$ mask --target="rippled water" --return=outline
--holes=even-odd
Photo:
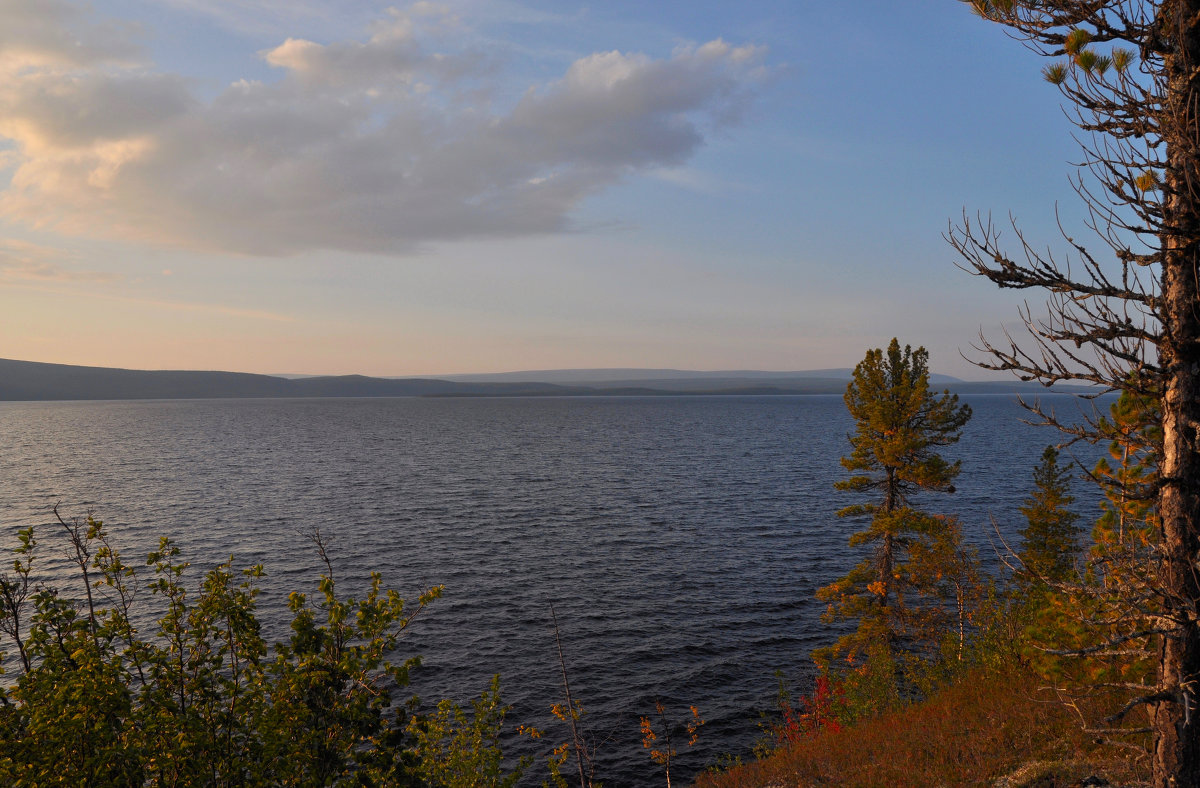
[[[235,554],[239,564],[266,563],[269,576],[260,607],[278,611],[287,590],[311,590],[319,562],[300,534],[315,526],[328,538],[340,582],[359,589],[370,569],[381,571],[387,584],[410,595],[429,584],[445,584],[446,596],[408,633],[407,649],[426,658],[414,684],[422,697],[468,700],[498,671],[513,721],[553,727],[547,708],[559,699],[560,682],[549,609],[556,608],[574,692],[589,712],[585,724],[601,741],[599,775],[610,786],[650,783],[656,771],[639,743],[638,716],[652,711],[657,696],[681,719],[693,703],[708,721],[696,748],[682,753],[677,775],[684,778],[722,752],[746,753],[757,732],[758,715],[773,704],[777,669],[792,677],[806,675],[809,652],[835,635],[820,623],[814,592],[856,561],[845,540],[858,526],[833,515],[853,499],[832,489],[851,425],[839,396],[652,398],[239,400],[39,403],[0,403],[0,528],[8,537],[20,526],[47,522],[57,501],[69,515],[95,511],[132,558],[169,534],[198,569]],[[991,517],[1010,535],[1021,522],[1017,510],[1042,449],[1055,434],[1019,423],[1023,412],[1009,397],[968,397],[976,413],[954,454],[964,461],[957,494],[923,501],[927,509],[961,516],[968,536],[988,549]],[[1071,398],[1051,397],[1061,410],[1073,410]],[[283,617],[267,612],[281,637]],[[1090,516],[1095,499],[1076,508]]]

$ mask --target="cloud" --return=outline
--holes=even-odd
[[[94,294],[97,298],[161,310],[174,315],[183,312],[202,313],[269,322],[293,323],[298,321],[294,316],[265,310],[232,307],[224,304],[145,298],[116,293]]]
[[[78,6],[65,0],[0,0],[0,73],[29,68],[57,68],[92,65],[104,62],[133,62],[140,54],[134,40],[137,30],[135,25],[92,19]]]
[[[546,233],[565,230],[579,201],[630,174],[683,165],[715,128],[738,122],[764,71],[764,50],[716,41],[678,49],[665,58],[611,51],[578,59],[556,81],[532,87],[509,107],[495,109],[485,98],[495,65],[470,48],[430,47],[451,37],[457,21],[429,2],[404,12],[393,11],[370,27],[364,40],[323,43],[293,37],[259,54],[280,73],[273,82],[238,81],[209,101],[197,99],[184,79],[133,65],[115,65],[114,53],[126,51],[120,40],[68,62],[61,57],[51,67],[26,64],[0,88],[0,133],[13,147],[2,161],[12,178],[0,195],[0,216],[40,229],[233,253],[283,255],[315,249],[404,253],[430,242]],[[99,22],[79,32],[81,42],[112,26]],[[0,38],[0,63],[18,37]],[[22,16],[33,25],[42,0]],[[70,7],[53,2],[56,15],[66,15]],[[47,41],[49,53],[63,42]]]
[[[0,243],[0,281],[32,280],[37,281],[81,282],[109,282],[118,279],[116,275],[104,272],[65,269],[60,266],[65,254],[57,250],[27,242],[4,238]]]

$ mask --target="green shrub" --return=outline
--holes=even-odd
[[[125,564],[98,520],[61,522],[77,577],[60,577],[48,586],[34,581],[39,552],[33,529],[21,530],[10,571],[0,576],[0,630],[7,639],[16,673],[0,692],[0,784],[16,786],[75,785],[149,786],[168,785],[419,785],[425,759],[412,745],[406,708],[396,700],[418,658],[393,659],[401,634],[443,589],[430,587],[411,606],[374,574],[364,598],[339,598],[328,559],[314,599],[299,593],[290,594],[291,636],[268,649],[255,608],[261,565],[235,571],[232,558],[205,573],[195,590],[186,582],[188,565],[166,538],[140,571]],[[319,555],[325,560],[324,544],[314,535]],[[148,635],[138,625],[149,621]]]

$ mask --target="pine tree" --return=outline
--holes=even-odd
[[[1144,490],[1154,501],[1157,531],[1153,549],[1143,566],[1145,583],[1132,587],[1123,608],[1151,623],[1142,640],[1157,661],[1157,676],[1149,687],[1131,687],[1131,704],[1148,706],[1154,738],[1151,758],[1154,786],[1200,785],[1200,626],[1200,572],[1196,571],[1200,542],[1200,309],[1200,112],[1200,0],[968,0],[978,15],[1002,25],[1035,52],[1054,60],[1043,72],[1068,103],[1067,113],[1080,131],[1083,171],[1074,186],[1091,213],[1085,225],[1096,233],[1096,243],[1086,245],[1065,228],[1065,256],[1039,250],[1014,226],[1015,254],[1005,250],[1000,228],[986,217],[965,220],[947,234],[968,269],[1004,288],[1044,290],[1049,303],[1045,318],[1024,309],[1029,338],[1023,347],[1006,332],[1000,343],[982,342],[986,366],[1047,384],[1073,380],[1155,401],[1161,433],[1157,478]],[[1108,642],[1112,649],[1128,650],[1134,630]],[[1157,606],[1148,616],[1143,603],[1149,599]],[[1088,431],[1059,424],[1079,437]]]
[[[1120,552],[1137,558],[1143,572],[1150,569],[1149,550],[1158,540],[1159,526],[1155,504],[1158,458],[1162,435],[1157,403],[1153,398],[1125,392],[1110,408],[1109,417],[1100,421],[1098,427],[1101,435],[1109,440],[1108,457],[1098,461],[1092,475],[1100,481],[1105,494],[1104,511],[1093,532],[1097,556],[1103,560],[1106,554]]]
[[[1093,645],[1097,641],[1082,623],[1083,609],[1097,610],[1095,594],[1078,593],[1081,577],[1076,564],[1080,550],[1079,538],[1083,530],[1076,524],[1080,516],[1069,508],[1075,499],[1070,493],[1071,465],[1059,465],[1059,453],[1054,446],[1047,446],[1042,455],[1042,461],[1033,471],[1034,489],[1020,509],[1028,524],[1020,530],[1021,546],[1017,554],[1016,591],[1011,609],[1023,658],[1046,679],[1062,684],[1070,673],[1094,678],[1097,674],[1092,666],[1065,661],[1056,651],[1082,648]]]
[[[1075,620],[1088,623],[1090,631],[1075,644],[1090,651],[1107,644],[1117,646],[1097,652],[1110,657],[1083,660],[1091,684],[1153,687],[1157,649],[1148,634],[1155,632],[1173,600],[1164,599],[1156,565],[1162,538],[1156,491],[1162,443],[1162,431],[1157,398],[1126,392],[1109,408],[1109,417],[1098,421],[1098,432],[1109,440],[1108,457],[1100,459],[1092,474],[1104,490],[1103,513],[1094,526],[1086,593],[1077,595],[1085,609],[1074,611]]]
[[[1076,524],[1080,517],[1069,508],[1075,499],[1070,493],[1070,464],[1063,466],[1058,464],[1059,452],[1052,446],[1047,446],[1042,455],[1042,462],[1032,473],[1035,489],[1020,510],[1027,520],[1027,525],[1021,529],[1022,546],[1018,555],[1023,570],[1017,577],[1026,586],[1069,580],[1076,574],[1075,561],[1078,555],[1081,530]]]
[[[818,598],[829,603],[825,621],[858,620],[858,630],[815,654],[819,662],[828,663],[835,655],[853,657],[883,647],[894,657],[906,644],[911,644],[917,631],[927,630],[928,614],[941,606],[921,607],[917,602],[936,593],[918,580],[931,572],[909,572],[910,549],[920,542],[935,542],[947,532],[947,520],[923,513],[912,506],[912,496],[922,492],[954,492],[952,483],[961,468],[959,462],[948,462],[937,451],[956,442],[971,413],[969,406],[959,405],[957,396],[944,391],[939,397],[928,389],[928,352],[923,348],[900,347],[894,338],[886,350],[872,349],[855,369],[844,400],[857,425],[849,438],[853,451],[840,462],[853,476],[835,484],[836,489],[874,494],[875,500],[849,506],[838,512],[840,517],[870,516],[870,526],[850,537],[850,547],[870,546],[872,550],[849,574],[818,592]]]
[[[1076,571],[1072,560],[1079,554],[1077,516],[1069,510],[1068,469],[1059,468],[1049,446],[1034,474],[1036,489],[1022,509],[1029,521],[1019,557],[1024,570],[1018,573],[1017,618],[1021,623],[1024,658],[1065,697],[1087,697],[1099,688],[1145,688],[1155,674],[1149,636],[1162,609],[1153,572],[1153,556],[1158,537],[1153,494],[1156,457],[1155,438],[1159,433],[1152,399],[1125,393],[1110,409],[1110,417],[1097,420],[1102,435],[1111,439],[1108,458],[1100,460],[1091,475],[1104,489],[1103,513],[1093,528],[1093,542],[1084,571]],[[1121,735],[1115,727],[1105,733]]]

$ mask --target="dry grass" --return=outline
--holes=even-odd
[[[1036,697],[1037,680],[1020,672],[1000,676],[973,674],[923,703],[869,721],[842,732],[822,734],[780,751],[767,759],[717,775],[703,775],[696,783],[697,788],[785,788],[814,786],[914,788],[941,786],[994,786],[1000,781],[1007,788],[1052,788],[1078,785],[1086,777],[1099,776],[1116,785],[1133,785],[1146,780],[1144,759],[1133,758],[1129,749],[1099,744],[1082,731],[1078,718],[1059,703]]]

